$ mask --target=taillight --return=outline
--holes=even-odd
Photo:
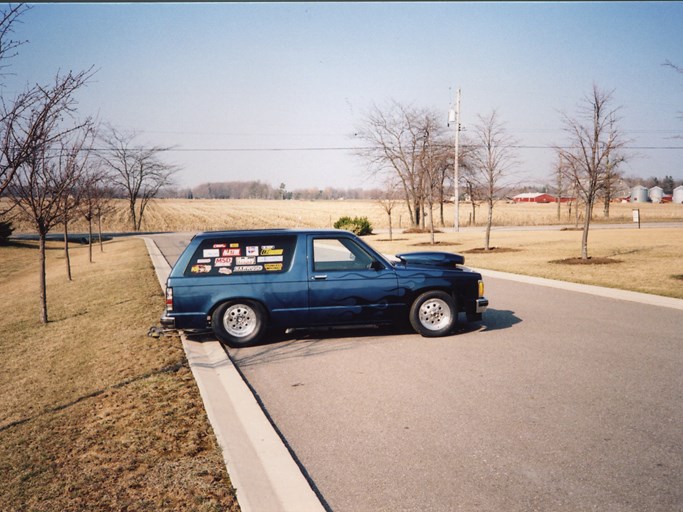
[[[484,284],[483,280],[479,280],[478,283],[478,296],[481,297],[479,298],[484,297]]]
[[[166,310],[170,312],[173,311],[173,293],[172,288],[168,287],[166,289]]]

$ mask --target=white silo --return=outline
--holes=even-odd
[[[635,202],[644,203],[648,202],[648,189],[642,185],[638,185],[631,188],[630,202],[634,203]]]
[[[648,190],[649,191],[648,195],[650,199],[653,203],[661,203],[664,195],[663,189],[659,186],[655,186]]]
[[[672,202],[675,203],[682,204],[683,202],[683,186],[679,186],[674,189],[673,192]]]

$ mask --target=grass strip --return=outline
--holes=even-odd
[[[132,239],[107,243],[104,253],[95,252],[95,263],[88,263],[87,248],[72,248],[73,282],[66,281],[65,262],[59,245],[51,245],[48,254],[48,299],[51,322],[44,326],[39,323],[37,248],[28,244],[0,248],[0,295],[9,299],[9,313],[0,319],[0,510],[229,510],[240,510],[178,337],[148,338],[148,328],[156,323],[164,302],[142,240]]]

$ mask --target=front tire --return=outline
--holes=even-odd
[[[409,316],[410,322],[415,331],[426,337],[435,337],[444,336],[450,333],[457,321],[457,309],[453,297],[446,293],[441,291],[429,291],[420,295],[412,304]]]
[[[266,329],[266,315],[264,309],[260,304],[250,301],[234,301],[222,304],[214,311],[211,320],[212,328],[217,338],[222,342],[232,347],[243,347],[248,346],[258,341]]]

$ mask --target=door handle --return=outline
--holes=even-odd
[[[313,280],[325,280],[327,279],[327,275],[314,275],[313,278]]]

